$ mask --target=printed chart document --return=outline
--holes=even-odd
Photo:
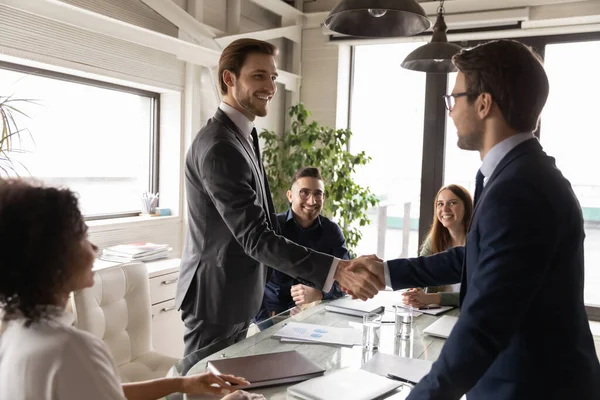
[[[303,341],[309,342],[335,344],[349,346],[362,343],[362,332],[356,329],[350,328],[344,328],[310,324],[294,322],[290,322],[272,336],[287,340]]]

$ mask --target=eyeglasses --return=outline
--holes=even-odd
[[[460,93],[455,93],[447,95],[443,95],[443,96],[445,100],[445,105],[448,111],[450,111],[453,109],[456,102],[456,98],[470,95],[475,93],[469,92],[462,92]]]
[[[322,200],[323,198],[324,193],[320,190],[316,191],[312,191],[308,189],[302,189],[298,191],[300,198],[303,200],[308,200],[311,195],[316,201]]]

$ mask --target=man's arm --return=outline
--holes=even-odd
[[[337,266],[332,256],[310,250],[294,243],[275,233],[269,226],[263,207],[258,203],[257,194],[251,184],[253,175],[245,158],[233,144],[225,141],[218,141],[210,147],[199,161],[200,177],[210,198],[229,229],[248,255],[260,262],[273,267],[299,280],[304,284],[322,289],[326,288],[327,278],[331,275],[343,280],[345,284],[354,288],[364,297],[371,297],[376,293],[379,286],[377,277],[370,273],[365,269],[355,272],[349,270],[348,262],[340,262]]]
[[[465,251],[464,246],[458,246],[432,256],[413,258],[389,260],[385,263],[388,270],[392,288],[396,290],[415,287],[438,286],[459,283],[461,280],[462,269]]]
[[[512,181],[490,187],[486,197],[485,209],[481,209],[477,224],[480,236],[478,243],[467,243],[480,248],[478,264],[468,266],[474,270],[468,285],[468,291],[461,308],[461,314],[430,373],[420,381],[408,398],[457,399],[472,388],[498,356],[508,345],[521,324],[534,296],[542,285],[553,255],[551,250],[556,243],[553,213],[544,196],[532,191],[531,184]]]

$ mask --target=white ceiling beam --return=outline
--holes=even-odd
[[[268,10],[280,16],[286,20],[292,20],[295,18],[303,16],[303,12],[296,8],[288,4],[281,0],[249,0],[251,1],[259,6]]]
[[[469,13],[453,14],[447,14],[444,18],[449,30],[476,28],[511,25],[520,22],[530,20],[530,9],[527,7],[514,9],[489,11]],[[434,18],[429,18],[432,19],[432,23],[436,23]]]
[[[444,9],[446,14],[459,13],[463,13],[494,10],[540,6],[552,4],[566,4],[579,2],[582,0],[509,0],[497,1],[475,0],[453,0],[444,2]],[[435,15],[440,4],[439,1],[420,2],[427,15]]]
[[[213,39],[217,35],[205,25],[201,23],[171,0],[140,0],[143,2],[155,11],[180,29],[185,32],[198,44],[210,48],[219,48]]]
[[[302,77],[298,75],[282,70],[278,70],[279,75],[276,81],[281,84],[285,85],[286,90],[294,92],[300,92],[300,86]]]
[[[557,26],[562,26],[586,24],[595,24],[600,23],[600,2],[595,0],[593,1],[585,1],[570,5],[565,4],[561,4],[537,7],[532,10],[529,21],[523,23],[521,28],[526,29]]]
[[[242,38],[250,38],[267,41],[273,39],[286,38],[296,43],[300,43],[302,34],[302,25],[294,25],[296,26],[291,26],[244,33],[243,34],[231,35],[218,38],[215,39],[218,44],[222,47],[224,47],[236,40]]]

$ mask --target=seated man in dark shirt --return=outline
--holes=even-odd
[[[345,246],[345,239],[339,226],[329,219],[320,214],[325,199],[324,184],[318,169],[313,167],[305,167],[298,171],[293,178],[291,189],[286,192],[292,207],[286,212],[277,215],[281,235],[298,244],[343,259],[350,259],[350,255]],[[269,318],[274,315],[298,305],[307,304],[317,300],[338,298],[344,295],[335,281],[330,293],[325,293],[317,289],[300,284],[295,278],[273,269],[270,278],[266,285],[262,305],[254,321],[259,322]]]

